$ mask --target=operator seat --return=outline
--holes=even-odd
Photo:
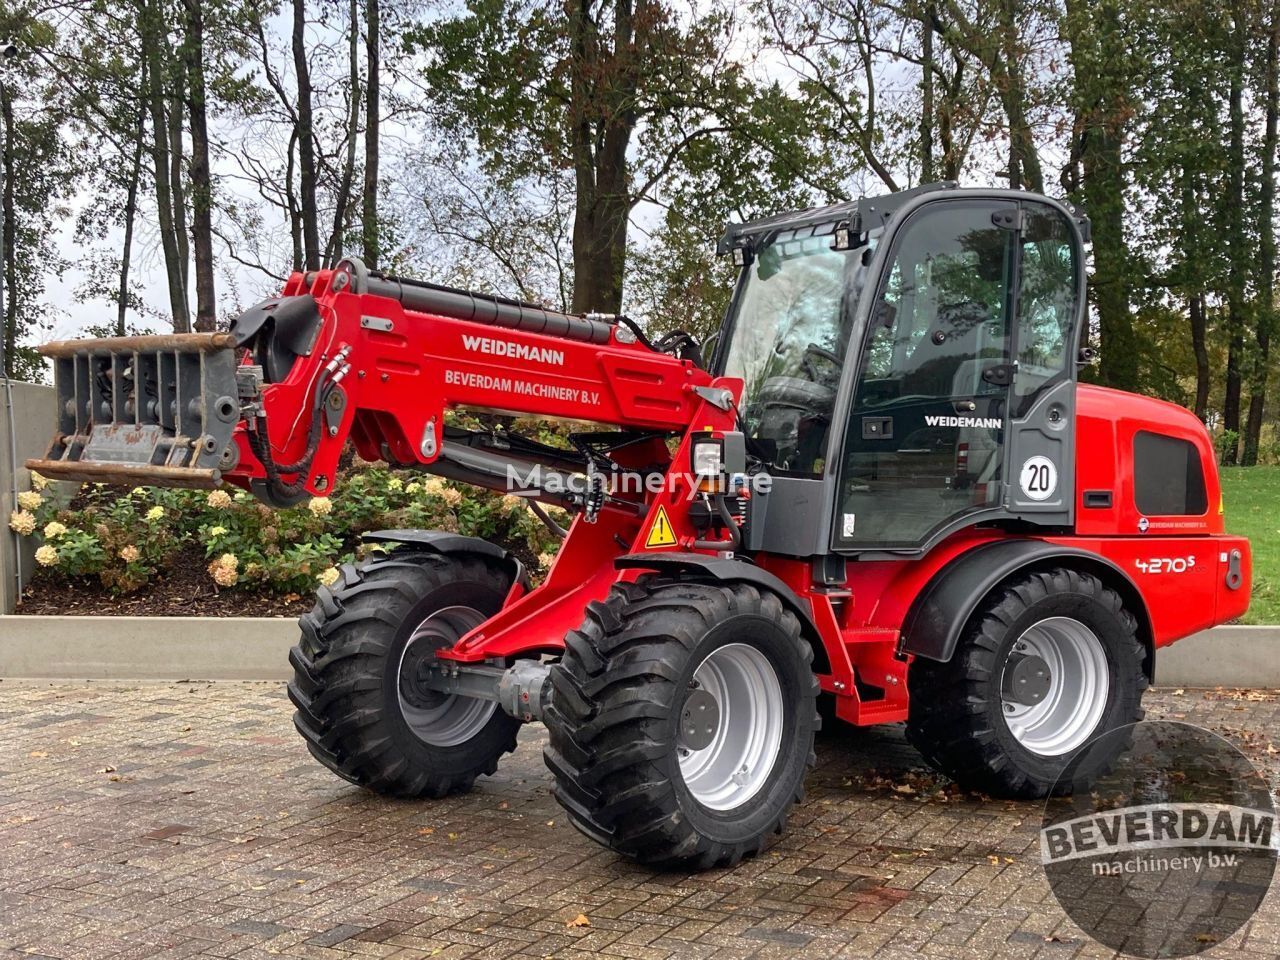
[[[939,306],[934,320],[911,352],[902,386],[902,396],[951,396],[957,375],[965,362],[977,358],[983,325],[991,321],[991,311],[984,305],[975,301],[963,301],[953,304]]]

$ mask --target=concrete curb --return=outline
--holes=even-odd
[[[287,680],[292,674],[286,658],[299,633],[295,620],[287,618],[0,616],[0,677],[129,680]],[[1160,686],[1280,688],[1280,626],[1221,626],[1157,651],[1156,681]]]
[[[1257,626],[1226,625],[1204,631],[1157,650],[1155,678],[1158,685],[1180,687],[1217,687],[1280,688],[1280,625]]]

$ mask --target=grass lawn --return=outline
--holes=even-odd
[[[1224,494],[1226,527],[1229,533],[1247,536],[1251,542],[1253,565],[1253,592],[1251,605],[1242,622],[1256,624],[1280,624],[1280,466],[1258,466],[1246,468],[1222,468],[1222,483]]]

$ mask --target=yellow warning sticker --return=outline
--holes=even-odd
[[[674,530],[664,507],[659,505],[657,514],[646,540],[646,547],[650,548],[672,546],[676,545],[677,541]]]

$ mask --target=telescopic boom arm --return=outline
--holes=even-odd
[[[358,260],[347,259],[331,270],[292,274],[280,295],[250,308],[233,322],[229,332],[54,342],[41,350],[55,361],[60,426],[47,456],[28,465],[52,478],[206,487],[226,482],[250,489],[270,504],[283,505],[331,490],[341,451],[349,437],[363,458],[405,465],[438,465],[439,472],[495,487],[505,461],[583,468],[584,460],[537,444],[499,443],[446,432],[445,411],[454,407],[609,424],[645,435],[686,431],[701,401],[694,390],[712,383],[697,363],[655,350],[625,319],[570,315],[511,300],[369,273]]]

